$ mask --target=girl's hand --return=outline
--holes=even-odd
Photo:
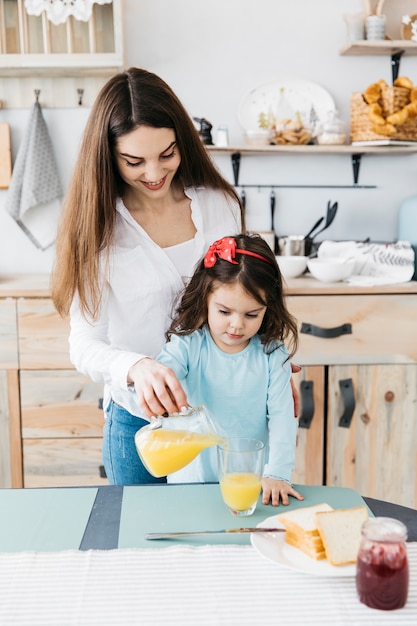
[[[167,413],[181,412],[181,408],[188,406],[187,398],[183,389],[173,371],[161,363],[150,358],[143,358],[132,366],[129,370],[128,375],[128,380],[129,384],[133,383],[137,398],[138,404],[142,412],[145,417],[150,417]]]
[[[267,477],[262,478],[262,503],[267,505],[271,502],[272,506],[279,506],[280,500],[281,499],[283,505],[289,505],[289,496],[292,496],[299,500],[303,500],[305,498],[288,483],[282,480],[278,480]]]

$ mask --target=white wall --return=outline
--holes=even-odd
[[[237,114],[240,102],[251,89],[263,83],[292,79],[309,80],[317,83],[330,92],[343,119],[349,122],[350,96],[353,91],[362,91],[371,83],[382,78],[391,82],[390,56],[340,56],[339,51],[346,42],[346,28],[342,14],[362,9],[362,0],[210,0],[124,0],[124,29],[127,66],[137,65],[156,72],[173,87],[192,116],[205,117],[213,123],[213,136],[219,124],[227,124],[231,143],[242,144],[243,136]],[[369,237],[376,241],[396,240],[398,210],[403,200],[417,192],[417,155],[411,156],[363,156],[359,183],[377,185],[377,189],[276,189],[276,230],[278,234],[303,234],[325,211],[328,200],[339,201],[339,211],[334,224],[325,234],[333,239],[362,238]],[[329,184],[352,185],[352,170],[349,156],[243,157],[240,178],[241,182],[260,184]],[[0,191],[0,273],[15,271],[30,272],[49,271],[55,250],[37,251],[4,210],[5,191]],[[68,181],[89,109],[48,109],[45,102],[44,115],[52,137],[64,186]],[[246,193],[248,226],[260,230],[269,228],[269,189],[247,189]],[[400,38],[401,15],[415,13],[415,0],[387,1],[388,34],[394,39]],[[14,157],[29,115],[29,109],[0,110],[0,120],[11,123]],[[402,58],[400,74],[409,76],[417,85],[417,57],[407,56]],[[222,156],[216,160],[226,177],[233,181],[230,159]]]

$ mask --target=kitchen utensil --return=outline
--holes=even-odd
[[[148,540],[161,539],[189,536],[195,536],[213,534],[226,534],[253,533],[274,533],[285,532],[285,528],[275,528],[267,527],[269,528],[255,527],[248,527],[246,528],[234,528],[218,530],[195,531],[183,532],[173,532],[151,533],[147,533],[143,536]]]
[[[313,226],[310,230],[305,236],[304,239],[306,240],[310,238],[312,234],[324,220],[324,219],[323,215]]]
[[[330,201],[329,201],[327,205],[327,211],[325,223],[322,229],[321,229],[314,234],[311,238],[312,242],[314,240],[317,235],[321,233],[331,225],[335,218],[338,208],[338,203],[336,202],[332,205]]]
[[[241,200],[243,209],[245,212],[246,206],[246,194],[244,189],[242,189],[241,194]]]
[[[292,235],[288,236],[280,237],[278,239],[279,254],[285,256],[305,256],[305,247],[306,241],[304,236],[300,235]]]
[[[271,229],[274,233],[274,245],[273,249],[275,254],[279,254],[279,249],[278,238],[275,232],[274,223],[275,208],[276,198],[274,190],[272,190],[270,196],[270,201],[271,223]]]

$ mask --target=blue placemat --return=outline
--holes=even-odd
[[[230,514],[222,500],[218,484],[188,484],[186,485],[153,485],[137,487],[124,487],[119,534],[118,548],[161,548],[180,543],[195,545],[218,544],[250,544],[250,535],[220,535],[151,541],[144,539],[144,533],[151,532],[186,531],[195,530],[214,530],[244,526],[255,526],[268,517],[290,509],[326,502],[334,508],[349,508],[367,504],[356,490],[333,487],[300,485],[294,487],[306,497],[302,502],[291,498],[288,507],[277,507],[267,506],[259,502],[254,515],[244,518],[239,518]]]
[[[45,552],[74,549],[78,549],[82,540],[97,492],[97,488],[51,488],[47,489],[0,489],[0,552],[40,551]]]

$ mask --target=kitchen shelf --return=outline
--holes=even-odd
[[[88,22],[81,22],[70,16],[64,24],[54,25],[46,17],[45,12],[38,16],[27,15],[21,0],[9,0],[8,5],[4,0],[0,0],[0,14],[5,21],[5,27],[0,29],[0,76],[6,77],[39,76],[78,76],[79,72],[90,75],[112,74],[123,66],[122,0],[115,0],[110,4],[93,6],[92,14]]]
[[[340,54],[348,56],[355,56],[374,55],[383,56],[395,54],[400,51],[403,51],[405,55],[417,56],[417,43],[410,40],[385,40],[381,41],[361,40],[360,40],[349,43],[341,49]]]
[[[400,62],[402,55],[417,55],[417,43],[409,40],[390,40],[376,41],[360,40],[351,42],[341,49],[340,54],[343,55],[357,56],[372,55],[384,56],[391,55],[392,77],[393,82],[399,76]]]
[[[375,186],[362,186],[358,184],[361,159],[363,155],[370,155],[417,154],[417,141],[415,145],[408,145],[396,146],[365,146],[343,145],[331,146],[325,145],[279,146],[274,145],[260,146],[230,146],[226,147],[206,146],[208,151],[214,155],[230,155],[232,160],[232,164],[234,175],[234,182],[235,186],[251,186],[258,187],[261,185],[239,185],[239,169],[241,156],[294,155],[300,154],[307,155],[350,155],[351,157],[353,172],[353,185],[349,188],[375,188]],[[282,187],[306,187],[310,188],[321,187],[319,188],[341,187],[345,188],[350,186],[306,185],[282,185]],[[280,185],[263,185],[270,187],[280,187]]]

